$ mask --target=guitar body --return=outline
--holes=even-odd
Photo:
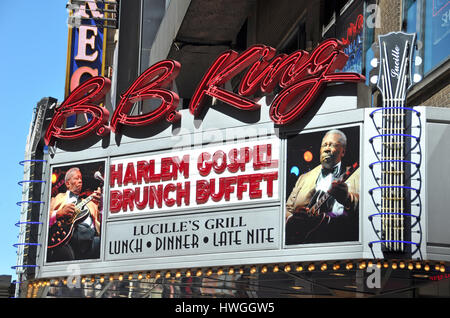
[[[286,236],[286,244],[289,245],[296,244],[315,243],[320,242],[319,238],[315,238],[313,233],[324,227],[328,223],[328,219],[324,214],[316,216],[312,216],[305,213],[296,213],[290,217],[286,223]]]
[[[58,246],[62,246],[68,243],[72,237],[74,232],[75,226],[83,221],[90,215],[90,211],[87,207],[87,202],[83,202],[82,209],[76,209],[74,219],[63,219],[59,220],[52,225],[49,230],[48,243],[48,249],[54,248]]]
[[[311,199],[310,204],[306,207],[310,210],[307,212],[296,212],[287,220],[285,228],[286,232],[285,236],[287,245],[295,244],[314,243],[324,242],[325,240],[329,242],[333,241],[337,236],[334,229],[325,231],[317,231],[320,229],[327,226],[331,218],[326,214],[333,211],[332,209],[335,202],[334,198],[326,192],[319,190],[316,191]],[[345,182],[358,167],[358,163],[354,163],[351,167],[348,167],[346,172],[338,178],[338,182]],[[317,237],[314,232],[316,231],[326,233],[326,237]],[[332,223],[336,223],[335,219]]]

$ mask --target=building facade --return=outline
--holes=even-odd
[[[57,105],[53,98],[41,101],[31,128],[25,161],[25,182],[20,226],[25,234],[20,237],[17,270],[19,282],[15,297],[138,297],[162,298],[225,297],[449,297],[448,273],[450,258],[450,240],[445,230],[450,221],[445,212],[449,202],[445,192],[449,170],[444,163],[449,151],[450,113],[449,104],[450,5],[448,1],[326,0],[309,1],[263,0],[230,1],[182,0],[137,0],[129,1],[71,1],[66,99]],[[77,217],[66,224],[59,217],[65,205],[73,204]],[[83,180],[79,190],[70,182],[76,166]],[[383,36],[401,32],[414,35],[400,35],[401,42],[392,43]],[[327,159],[342,170],[326,175]],[[84,234],[89,245],[72,246],[71,239],[84,240]],[[343,185],[339,190],[328,191],[332,179]],[[73,190],[83,201],[69,201]],[[344,139],[325,141],[343,133]]]

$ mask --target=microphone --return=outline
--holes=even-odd
[[[104,183],[104,180],[100,172],[98,171],[97,170],[94,174],[94,178]]]

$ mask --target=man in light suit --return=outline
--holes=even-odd
[[[68,243],[48,249],[47,259],[49,262],[82,259],[99,258],[100,237],[100,217],[99,206],[101,195],[101,191],[99,187],[93,194],[92,200],[85,205],[89,210],[89,215],[81,222],[75,225],[73,235]],[[50,214],[49,227],[60,221],[72,218],[75,212],[76,204],[81,201],[80,195],[83,184],[81,171],[78,167],[73,167],[66,172],[65,183],[67,191],[59,194],[52,198],[50,204]]]
[[[299,177],[286,203],[286,244],[329,242],[357,240],[357,224],[359,201],[359,168],[344,182],[337,180],[345,170],[341,163],[346,151],[347,139],[344,133],[339,130],[330,130],[323,136],[320,152],[320,165]],[[320,231],[314,228],[315,223],[319,224],[320,221],[308,220],[304,217],[320,213],[325,213],[328,217],[325,222],[320,223]],[[319,211],[312,209],[317,200],[327,192],[331,195],[330,199],[323,204]],[[308,226],[314,227],[308,230]],[[315,232],[309,233],[312,229]]]

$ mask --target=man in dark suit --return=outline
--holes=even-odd
[[[89,211],[89,215],[77,224],[74,225],[74,231],[71,238],[67,243],[57,244],[58,242],[51,238],[49,240],[49,246],[56,246],[48,249],[47,259],[49,262],[82,259],[98,258],[100,245],[100,215],[99,206],[101,195],[101,191],[99,187],[92,195],[92,200],[88,202],[85,206]],[[64,222],[73,218],[76,212],[76,205],[83,200],[79,197],[83,186],[82,175],[79,168],[73,167],[67,171],[65,178],[66,192],[60,193],[51,199],[50,205],[49,226],[51,227],[58,222]]]
[[[312,243],[357,240],[359,196],[359,168],[344,182],[338,180],[340,176],[345,170],[341,165],[341,160],[345,156],[347,141],[345,134],[339,130],[330,130],[323,137],[320,150],[320,165],[299,177],[286,203],[286,244]],[[328,191],[330,198],[317,210],[313,209],[315,203]],[[321,223],[319,223],[324,213],[328,217]]]

